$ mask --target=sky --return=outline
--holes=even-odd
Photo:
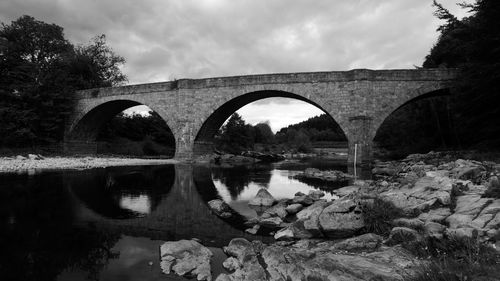
[[[420,65],[437,39],[437,28],[441,22],[433,16],[432,0],[195,0],[3,0],[0,3],[0,22],[8,23],[25,14],[45,22],[54,23],[63,27],[67,38],[74,44],[86,44],[96,35],[105,34],[109,45],[118,54],[126,58],[126,64],[121,68],[128,78],[128,84],[134,84],[165,81],[183,78],[199,78],[270,73],[304,72],[346,70],[361,68],[382,69],[413,68]],[[274,132],[282,126],[304,120],[322,112],[301,101],[276,98],[263,100],[248,105],[238,111],[246,121],[253,124],[268,120]],[[455,5],[463,0],[439,0],[442,5],[460,18],[467,12]]]

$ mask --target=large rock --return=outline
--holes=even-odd
[[[224,251],[230,256],[236,259],[237,262],[233,260],[224,262],[234,264],[235,271],[230,274],[220,274],[215,281],[244,281],[267,280],[266,271],[259,261],[258,254],[259,256],[262,246],[248,241],[242,238],[236,238],[231,240],[228,246],[224,247]]]
[[[160,255],[161,261],[160,265],[162,270],[165,274],[169,274],[172,271],[181,276],[187,275],[194,276],[199,280],[212,280],[210,260],[213,254],[210,250],[194,240],[182,240],[178,241],[166,242],[160,246]]]
[[[262,254],[263,261],[266,265],[268,276],[267,280],[288,280],[292,281],[313,280],[348,280],[352,281],[371,280],[403,280],[403,276],[412,272],[415,265],[414,258],[405,251],[400,248],[388,248],[378,252],[374,252],[363,255],[357,255],[338,253],[334,253],[329,249],[325,249],[321,247],[285,247],[277,245],[273,245],[265,248]]]
[[[250,205],[259,206],[272,206],[275,202],[276,201],[274,197],[266,190],[268,189],[261,188],[253,199],[250,200],[248,204]]]
[[[324,200],[320,200],[315,202],[315,203],[296,214],[297,220],[303,222],[304,229],[316,237],[320,237],[323,233],[322,234],[321,227],[319,221],[319,217],[325,207],[329,204]]]
[[[370,251],[378,248],[382,241],[384,237],[371,233],[367,233],[369,234],[365,234],[351,238],[346,239],[334,244],[330,249],[335,250],[339,250],[355,252],[356,251]]]
[[[399,189],[392,189],[382,192],[379,196],[385,200],[392,202],[395,206],[403,210],[406,214],[411,215],[415,214],[417,212],[425,212],[439,205],[444,206],[448,206],[451,202],[451,191],[453,187],[454,180],[442,175],[439,171],[434,171],[436,172],[430,173],[416,181],[414,185],[408,185],[404,186]]]
[[[422,230],[424,227],[424,222],[421,220],[417,218],[399,218],[392,221],[392,225],[397,226],[406,227],[411,228],[417,230]]]
[[[387,241],[385,242],[389,245],[393,245],[404,242],[408,242],[417,241],[421,239],[422,238],[420,234],[415,230],[410,228],[404,227],[394,227],[391,231],[390,235]]]
[[[318,200],[325,196],[325,193],[323,191],[317,190],[310,190],[308,194],[312,199],[317,200]]]
[[[286,240],[303,239],[312,238],[314,235],[308,230],[304,227],[304,221],[299,220],[282,229],[276,232],[277,233],[273,236],[277,240]]]
[[[279,202],[279,203],[271,207],[264,211],[264,214],[268,214],[270,217],[275,216],[280,217],[281,219],[285,218],[288,214],[288,213],[286,210],[287,205],[286,202],[282,201]]]
[[[303,209],[303,206],[300,204],[297,203],[289,205],[284,209],[286,210],[288,214],[292,215],[297,213]]]
[[[210,201],[209,200],[208,204],[211,210],[217,215],[223,218],[227,218],[232,216],[230,206],[222,200],[220,199],[215,199]]]
[[[419,215],[419,219],[425,222],[435,222],[440,223],[444,221],[447,217],[451,215],[451,212],[449,208],[436,208],[438,209],[433,209]]]
[[[330,205],[323,209],[319,217],[319,223],[323,232],[327,237],[334,238],[343,238],[351,236],[355,234],[365,226],[361,209],[363,202],[359,200],[352,199],[346,197],[333,201]]]
[[[300,204],[304,206],[308,206],[313,204],[315,201],[311,196],[307,195],[298,195],[300,196],[295,196],[292,200],[293,203],[296,204]]]
[[[424,231],[426,236],[438,239],[442,239],[443,238],[443,234],[446,229],[447,228],[443,225],[435,222],[427,222],[424,226]]]
[[[340,197],[342,197],[359,192],[359,190],[363,187],[356,185],[350,185],[352,186],[348,186],[337,189],[332,191],[334,194]]]

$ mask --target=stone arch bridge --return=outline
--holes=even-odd
[[[294,98],[315,105],[331,116],[340,125],[346,136],[349,144],[348,161],[352,163],[355,159],[358,163],[370,161],[372,157],[372,142],[379,127],[390,114],[400,107],[415,100],[432,96],[449,94],[448,88],[450,83],[456,76],[456,70],[450,69],[374,70],[359,69],[346,71],[255,75],[199,79],[182,79],[174,81],[87,90],[77,92],[75,96],[75,109],[68,121],[65,137],[65,148],[68,152],[87,153],[95,152],[96,147],[95,143],[97,134],[104,124],[119,112],[136,105],[146,105],[160,115],[171,129],[176,141],[175,159],[189,159],[208,152],[213,148],[213,136],[226,119],[239,108],[254,101],[270,97],[281,97]]]

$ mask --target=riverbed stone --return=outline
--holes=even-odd
[[[319,200],[315,202],[315,203],[296,214],[297,220],[299,221],[303,221],[303,225],[305,230],[306,230],[314,236],[316,237],[320,237],[323,235],[319,221],[319,217],[325,208],[329,203],[324,200]]]
[[[254,235],[259,231],[260,227],[261,226],[257,224],[255,225],[251,228],[246,229],[245,232],[249,233],[250,234]]]
[[[367,233],[362,235],[346,239],[332,245],[330,249],[334,250],[353,251],[370,251],[378,248],[382,241],[383,241],[383,237],[376,234],[371,233]]]
[[[229,271],[233,271],[241,267],[241,265],[237,258],[232,257],[228,257],[223,263],[223,267]]]
[[[287,207],[287,203],[285,201],[281,201],[279,202],[265,211],[264,210],[264,214],[268,213],[270,217],[275,216],[280,217],[281,219],[285,218],[288,214],[288,213],[285,208]]]
[[[209,200],[208,204],[210,208],[214,213],[220,217],[224,218],[228,218],[232,216],[231,209],[229,205],[222,200],[220,199],[215,199],[210,201]]]
[[[261,219],[259,223],[262,227],[263,226],[270,228],[279,228],[283,222],[283,221],[281,218],[277,217],[269,217],[271,218]]]
[[[442,224],[430,221],[430,222],[425,223],[424,227],[424,231],[426,236],[438,239],[442,239],[443,238],[443,234],[446,229],[446,226],[442,225]]]
[[[286,210],[288,214],[292,215],[297,213],[303,209],[303,205],[296,203],[294,204],[289,205],[284,209]]]
[[[304,227],[304,221],[299,220],[299,221],[294,222],[288,226],[284,228],[277,231],[274,237],[277,240],[286,240],[303,239],[312,238],[314,235]]]
[[[444,221],[447,217],[451,215],[451,212],[449,208],[445,207],[446,208],[439,208],[430,210],[427,212],[423,213],[418,216],[419,219],[425,222],[435,222],[440,223]]]
[[[365,226],[361,209],[362,201],[344,197],[338,200],[333,201],[331,204],[324,208],[319,217],[319,224],[324,235],[331,238],[343,238],[351,236],[362,229]]]
[[[399,226],[411,228],[417,230],[423,229],[424,227],[424,222],[421,220],[417,218],[397,218],[392,221],[392,225],[397,226]]]
[[[224,251],[230,256],[235,258],[239,263],[239,268],[238,266],[232,274],[220,274],[215,281],[244,281],[263,280],[267,280],[266,272],[258,260],[258,256],[263,246],[254,244],[243,238],[236,238],[231,240],[228,246],[224,247]]]
[[[315,201],[311,196],[307,195],[303,195],[299,196],[295,196],[292,200],[292,202],[296,204],[300,204],[304,206],[308,206],[313,204]]]
[[[268,190],[264,188],[261,188],[257,193],[255,197],[249,201],[248,205],[263,206],[272,206],[275,202],[276,201],[274,197],[270,194]]]
[[[210,250],[194,240],[181,240],[177,241],[172,241],[166,242],[160,246],[161,268],[164,273],[168,274],[172,271],[181,276],[185,275],[194,276],[199,280],[204,280],[211,281],[212,277],[211,273],[210,260],[213,254]]]
[[[325,193],[323,191],[317,190],[310,190],[308,194],[313,200],[318,200],[325,196]]]
[[[292,281],[313,280],[351,280],[355,281],[368,280],[402,280],[404,274],[411,272],[412,268],[416,264],[412,261],[413,257],[403,250],[399,248],[389,248],[379,252],[370,253],[362,256],[349,254],[335,253],[327,249],[320,247],[307,248],[291,247],[284,247],[276,245],[272,245],[265,248],[262,254],[263,261],[267,266],[267,271],[269,276],[267,280],[288,280]]]
[[[359,191],[361,188],[361,186],[356,185],[352,185],[350,186],[346,186],[332,191],[334,194],[340,197],[342,197],[359,192]]]
[[[422,238],[420,234],[415,230],[410,228],[404,227],[394,227],[391,231],[391,232],[387,241],[386,240],[386,244],[391,245],[400,244],[398,243],[406,242],[410,242],[419,240]]]

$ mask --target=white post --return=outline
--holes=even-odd
[[[357,157],[357,145],[359,144],[355,143],[354,152],[354,177],[356,181],[357,175],[356,167]]]

